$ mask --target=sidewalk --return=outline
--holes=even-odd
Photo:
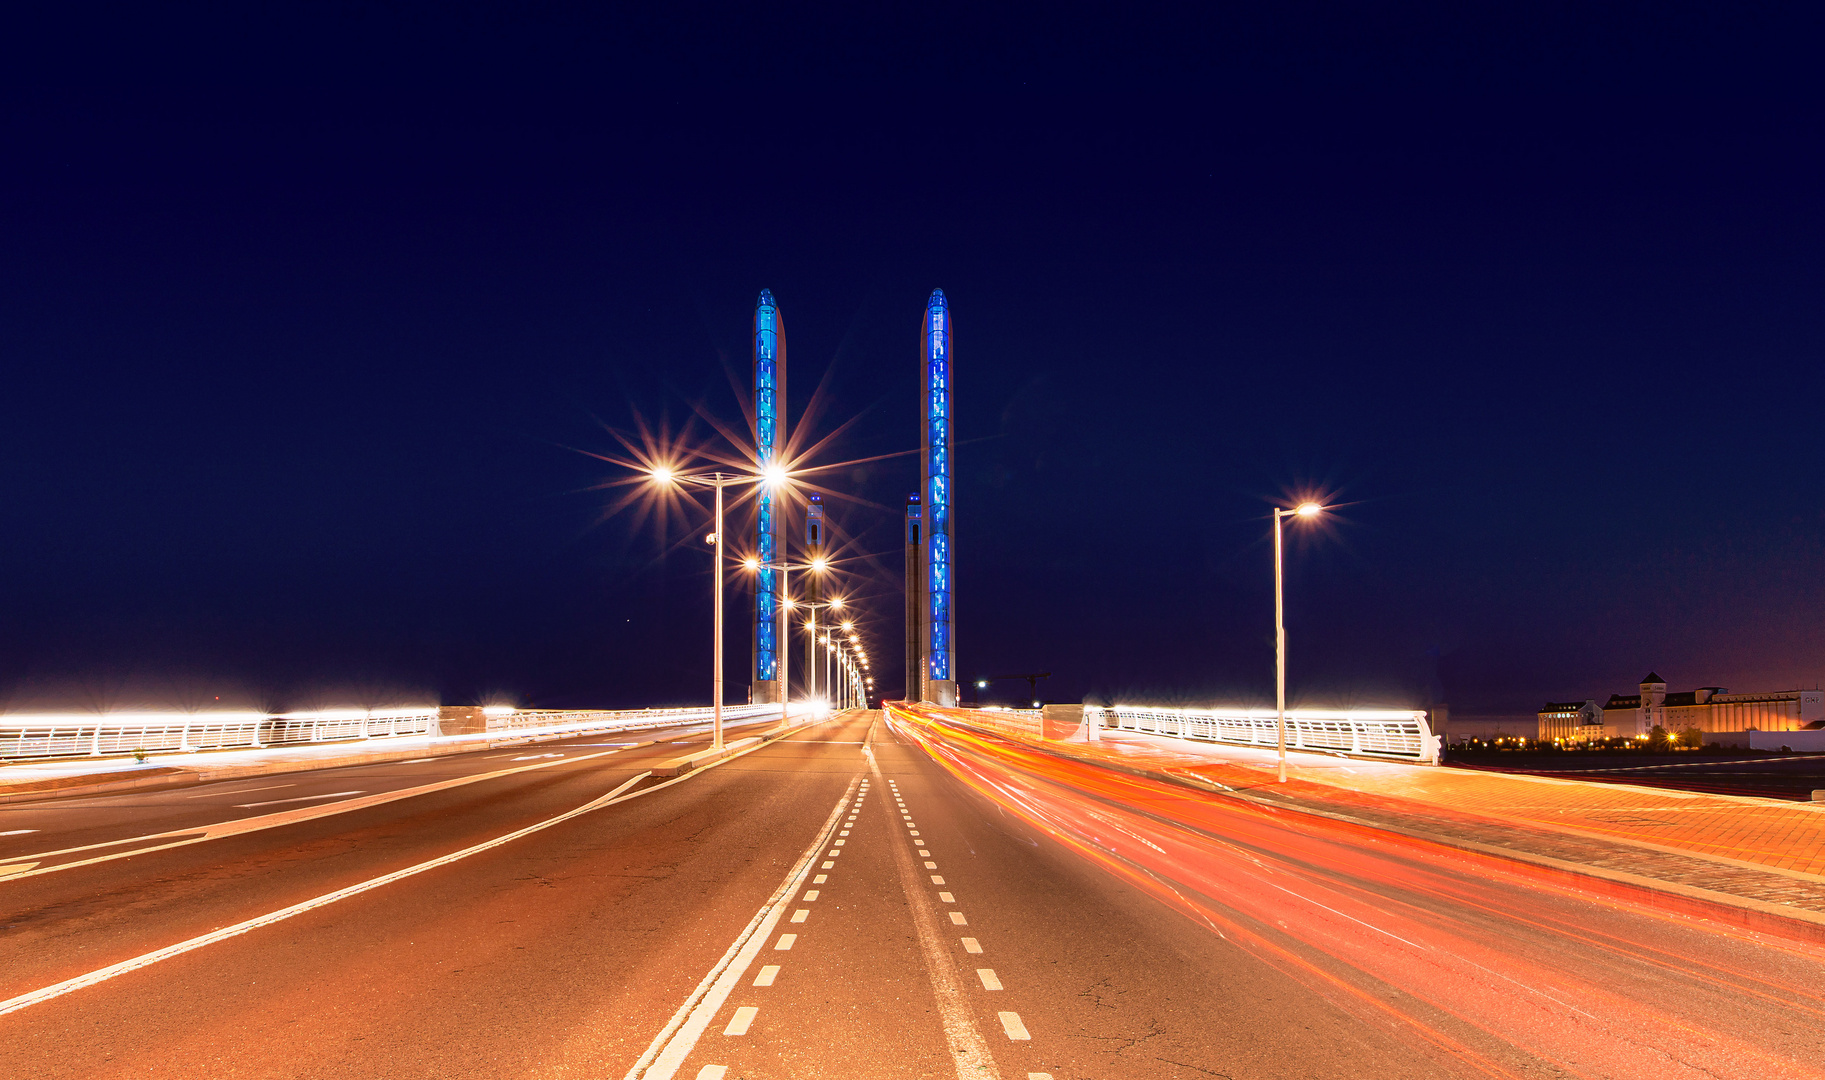
[[[1275,751],[1105,730],[1099,742],[1045,741],[999,724],[978,725],[967,710],[929,710],[934,714],[1068,757],[1154,776],[1267,804],[1332,817],[1620,883],[1795,919],[1825,928],[1825,805],[1355,759],[1289,752],[1289,782],[1277,784]]]

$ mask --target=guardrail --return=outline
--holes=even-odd
[[[335,710],[280,714],[250,712],[194,713],[120,713],[90,716],[72,714],[0,715],[0,760],[120,756],[140,751],[163,753],[295,745],[400,736],[439,736],[440,711],[436,706],[382,710]],[[561,734],[569,732],[608,731],[710,719],[713,711],[708,706],[633,710],[485,710],[488,733],[513,731]],[[742,705],[723,708],[724,721],[740,721],[780,713],[779,705]]]
[[[1435,763],[1438,759],[1438,738],[1432,733],[1423,710],[1297,710],[1286,714],[1287,749],[1363,755]],[[1103,707],[1085,706],[1086,718],[1096,712],[1103,727],[1194,740],[1268,747],[1277,747],[1277,714],[1264,710],[1205,710],[1120,706]]]

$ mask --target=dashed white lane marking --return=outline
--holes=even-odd
[[[434,762],[441,759],[435,757],[412,759],[400,762],[397,764],[410,764]],[[615,744],[595,744],[598,745],[617,745]]]
[[[916,837],[921,834],[917,831],[913,831],[909,835]]]
[[[1032,1039],[1017,1012],[1002,1011],[998,1014],[1005,1033],[1010,1040],[1023,1041]]]
[[[297,784],[281,784],[245,789],[238,789],[231,791],[212,791],[185,797],[189,799],[241,794],[295,787]]]
[[[985,990],[998,991],[1004,988],[996,973],[991,969],[977,969],[977,974]]]
[[[313,801],[359,795],[365,793],[359,790],[355,790],[321,795],[259,802],[248,804],[236,804],[236,808],[253,808],[290,803]]]
[[[728,1070],[728,1066],[718,1065],[704,1065],[697,1074],[696,1080],[725,1080]],[[1047,1080],[1051,1080],[1050,1074],[1044,1074]],[[1029,1078],[1036,1076],[1043,1074],[1029,1074]]]
[[[927,858],[931,857],[931,853],[929,850],[921,849],[918,852],[919,856],[923,858]]]
[[[548,753],[542,754],[526,755],[512,758],[511,760],[518,761],[537,760],[551,758],[560,758],[566,755],[560,753]]]
[[[939,895],[941,902],[946,903],[955,903],[955,899],[953,894],[949,892],[940,892]]]
[[[966,951],[971,954],[982,954],[983,950],[977,939],[970,937],[964,937],[961,941]]]
[[[802,923],[808,920],[809,909],[797,909],[791,917],[790,923]]]
[[[806,902],[815,902],[818,898],[820,894],[819,890],[809,890],[803,894],[801,899]]]
[[[780,965],[765,965],[761,969],[759,974],[752,985],[756,987],[765,987],[772,986],[781,968]]]
[[[737,1036],[746,1035],[758,1011],[758,1007],[744,1006],[737,1009],[724,1031],[725,1036]]]
[[[959,926],[967,925],[967,921],[962,912],[952,911],[948,914],[952,923]]]
[[[791,949],[796,940],[796,934],[787,933],[781,935],[775,947],[775,951],[787,951]]]
[[[946,884],[945,879],[939,875],[931,875],[931,883],[935,885],[942,885]]]
[[[833,831],[854,790],[853,781],[778,887],[658,1033],[626,1074],[624,1080],[672,1080],[752,963],[783,916],[785,903],[801,886],[810,864]],[[789,950],[795,937],[781,934],[774,949]]]
[[[37,832],[40,830],[32,829],[20,829],[18,830],[11,830],[0,832],[0,836],[8,836],[23,835]]]
[[[846,845],[846,840],[839,839],[835,841],[835,846],[842,846]]]
[[[851,831],[846,829],[841,831],[837,834],[842,837],[848,837]]]
[[[929,870],[933,870],[937,869],[937,865],[935,861],[924,861],[924,867]]]
[[[827,880],[827,875],[820,874],[813,877],[813,884],[824,884]]]
[[[828,870],[834,867],[834,861],[826,861],[821,864],[820,869]]]
[[[840,855],[841,851],[837,849],[833,848],[827,853],[831,857],[835,857]]]

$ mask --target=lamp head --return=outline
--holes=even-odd
[[[1311,518],[1317,516],[1325,508],[1316,502],[1306,502],[1301,504],[1296,508],[1295,512],[1299,517],[1306,518]]]

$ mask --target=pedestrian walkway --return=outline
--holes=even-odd
[[[1583,868],[1595,874],[1710,898],[1731,897],[1757,909],[1803,912],[1808,922],[1825,923],[1825,804],[1701,793],[1290,752],[1287,784],[1276,782],[1277,756],[1273,750],[1193,741],[1104,729],[1099,740],[1040,740],[1029,726],[969,710],[929,711],[1073,757],[1160,776],[1273,804],[1315,812],[1480,850],[1518,855],[1543,864]]]

